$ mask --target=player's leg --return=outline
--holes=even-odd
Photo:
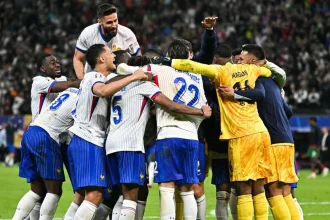
[[[300,220],[300,213],[298,208],[291,194],[291,185],[289,184],[285,184],[283,188],[283,196],[286,204],[289,210],[291,217],[292,220]]]
[[[38,133],[38,130],[35,130],[35,127],[29,127],[24,134],[22,140],[22,145],[21,152],[22,160],[19,169],[19,176],[27,179],[29,183],[31,180],[31,187],[30,191],[25,194],[18,203],[16,211],[14,215],[13,219],[23,219],[29,215],[38,201],[42,200],[46,193],[46,189],[44,184],[38,172],[37,168],[37,164],[35,163],[33,151],[39,144],[42,138]]]
[[[233,187],[232,182],[230,185],[231,189],[229,201],[229,205],[231,213],[233,220],[237,220],[238,219],[237,204],[237,198],[236,189]]]
[[[103,189],[107,187],[109,183],[107,175],[106,166],[106,157],[104,148],[95,145],[82,139],[78,136],[74,135],[71,141],[68,151],[69,155],[72,159],[74,166],[74,170],[75,171],[71,170],[73,179],[73,184],[75,188],[83,188],[85,191],[85,196],[84,200],[78,209],[75,215],[74,219],[92,219],[93,216],[97,208],[102,201],[102,197]],[[80,158],[88,158],[88,160],[83,160]]]
[[[55,214],[58,204],[60,198],[62,194],[62,184],[63,180],[50,180],[44,179],[44,183],[46,187],[47,191],[47,193],[40,208],[40,219],[43,220],[52,220]]]
[[[82,202],[83,202],[85,195],[85,191],[83,189],[79,189],[75,191],[74,198],[73,202],[70,205],[70,206],[66,212],[64,218],[63,216],[63,220],[73,220],[74,216]]]
[[[297,188],[297,184],[291,184],[291,194],[296,205],[299,211],[300,220],[304,220],[303,210],[302,209],[296,197],[295,198],[294,189]]]
[[[318,154],[317,149],[315,145],[311,145],[308,150],[307,152],[307,156],[310,158],[311,162],[311,174],[307,177],[312,179],[316,178],[317,174],[316,173],[316,168],[318,164],[318,158],[317,160]]]
[[[143,185],[145,186],[141,186],[139,187],[138,196],[137,207],[136,211],[135,220],[142,220],[144,215],[145,210],[147,202],[148,194],[149,194],[149,190],[147,184]]]
[[[183,203],[178,186],[176,186],[175,191],[175,206],[176,204],[175,211],[176,216],[175,219],[178,220],[183,220]]]
[[[103,189],[103,196],[102,194],[103,199],[102,203],[99,205],[95,213],[94,212],[93,220],[106,220],[112,212],[114,206],[115,206],[117,199],[118,201],[119,194],[113,193],[113,192],[110,187]]]
[[[15,153],[15,149],[16,151],[14,144],[8,144],[7,146],[8,150],[8,154],[5,161],[7,162],[5,162],[7,166],[12,167],[14,165]]]
[[[213,152],[212,155],[213,159],[212,160],[212,184],[216,186],[216,203],[215,212],[217,220],[226,220],[229,218],[228,211],[228,206],[230,195],[229,175],[228,158],[225,158],[229,155],[224,154],[220,154]],[[234,205],[237,206],[237,202]],[[238,209],[235,207],[236,211]]]
[[[265,186],[267,194],[267,198],[273,214],[275,220],[290,220],[291,216],[289,208],[285,201],[283,196],[284,188],[284,183],[279,181],[269,183]]]

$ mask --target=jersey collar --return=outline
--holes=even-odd
[[[104,36],[102,32],[102,28],[100,24],[99,26],[99,32],[102,38],[105,42],[109,42],[112,38],[106,38],[106,36]]]

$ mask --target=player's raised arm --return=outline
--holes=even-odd
[[[62,81],[57,82],[53,85],[49,91],[49,93],[56,93],[61,92],[71,87],[78,88],[79,88],[81,81],[80,79],[76,80]]]
[[[283,87],[286,81],[286,72],[280,67],[273,63],[269,61],[265,61],[267,62],[264,65],[264,67],[268,68],[272,73],[272,76],[273,78],[280,88],[284,88]]]
[[[203,116],[208,118],[211,116],[212,112],[211,108],[207,105],[202,106],[202,108],[201,109],[195,108],[182,104],[181,104],[174,102],[167,97],[161,93],[153,100],[153,101],[158,104],[161,105],[162,108],[169,112],[181,113],[183,114],[196,115]]]
[[[213,80],[217,78],[218,72],[218,71],[215,65],[209,65],[203,64],[189,60],[185,59],[172,59],[172,63],[171,66],[175,69],[203,75],[203,76],[207,76],[209,78]]]
[[[103,97],[110,96],[117,92],[122,88],[132,82],[138,80],[148,80],[148,75],[145,74],[143,70],[139,69],[132,74],[132,75],[116,81],[108,83],[109,84],[99,83],[95,83],[92,88],[92,92],[96,95],[100,97]]]
[[[83,63],[85,59],[85,54],[80,51],[76,48],[75,51],[73,59],[73,64],[76,75],[78,79],[83,79],[84,75],[84,63]]]

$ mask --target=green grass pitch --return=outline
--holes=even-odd
[[[299,187],[296,191],[296,195],[303,209],[305,216],[304,220],[325,220],[330,219],[330,176],[326,177],[318,176],[318,178],[311,180],[307,178],[309,171],[304,170],[300,172],[300,177]],[[13,216],[17,204],[21,197],[29,190],[29,186],[25,181],[25,180],[18,177],[18,167],[10,168],[0,166],[0,219],[9,219]],[[159,219],[159,203],[157,186],[155,183],[153,187],[150,191],[145,215],[145,219]],[[66,181],[63,186],[63,195],[60,201],[55,217],[59,219],[63,216],[73,197],[71,186],[69,181]],[[215,190],[214,186],[210,184],[211,179],[207,178],[205,183],[207,202],[207,219],[215,219],[214,215],[215,199]]]

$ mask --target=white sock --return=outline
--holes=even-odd
[[[110,213],[111,213],[112,209],[105,205],[106,204],[101,203],[99,207],[97,209],[94,215],[93,219],[98,220],[106,220]]]
[[[13,166],[14,164],[14,158],[11,158],[10,156],[8,164],[9,166]]]
[[[142,201],[138,200],[137,205],[136,211],[135,220],[142,220],[145,212],[146,205],[146,201]]]
[[[30,213],[29,218],[30,216],[30,220],[39,220],[40,214],[41,203],[39,202],[37,202],[33,209]]]
[[[30,190],[22,197],[18,204],[13,218],[11,219],[16,220],[21,220],[27,217],[29,214],[33,209],[36,204],[41,198],[39,195]]]
[[[78,211],[76,210],[80,207],[78,205],[73,202],[72,202],[65,215],[63,218],[63,220],[73,220],[74,217],[76,212]]]
[[[160,214],[161,220],[174,220],[175,218],[175,208],[174,193],[175,189],[174,188],[164,187],[159,187],[160,199]]]
[[[58,204],[60,198],[61,197],[57,195],[52,193],[47,193],[43,202],[40,209],[40,220],[52,220],[55,214]]]
[[[229,204],[233,220],[237,220],[238,219],[237,208],[237,200],[236,193],[235,189],[231,189],[231,193],[229,201]]]
[[[183,201],[184,208],[183,212],[184,220],[196,220],[197,216],[197,205],[196,201],[194,197],[194,190],[187,192],[180,192],[180,195]]]
[[[90,220],[92,219],[97,208],[97,206],[90,202],[86,200],[85,199],[78,209],[74,217],[74,220]]]
[[[205,220],[206,218],[206,200],[205,193],[204,195],[197,199],[196,198],[197,206],[197,220]]]
[[[120,220],[134,220],[136,211],[137,203],[133,201],[124,199],[123,202],[120,214]]]
[[[8,154],[5,158],[5,164],[8,165],[9,164],[10,156]]]
[[[227,220],[229,219],[228,210],[228,204],[230,196],[230,195],[228,192],[224,191],[219,191],[217,192],[216,193],[216,208],[215,213],[216,211],[216,216],[217,220]]]
[[[300,220],[304,220],[303,211],[301,207],[296,198],[294,198],[294,201],[297,206],[299,210],[300,216]]]
[[[118,220],[120,216],[121,209],[123,202],[123,196],[121,195],[118,199],[113,209],[112,214],[112,220]]]

